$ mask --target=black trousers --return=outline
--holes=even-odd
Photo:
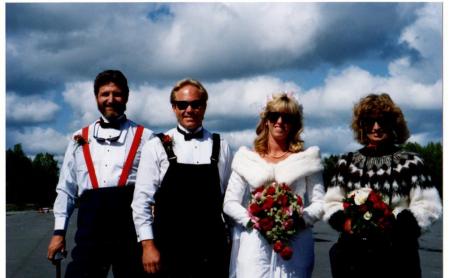
[[[144,273],[141,258],[142,253],[140,245],[137,241],[130,207],[133,194],[133,187],[127,186],[125,187],[103,188],[87,191],[81,196],[77,222],[77,231],[75,237],[75,241],[76,245],[73,250],[71,255],[73,260],[68,265],[65,276],[67,278],[78,278],[82,277],[97,278],[107,277],[108,272],[111,268],[115,278],[128,277],[126,278],[139,277],[144,277]]]
[[[163,180],[160,188],[155,196],[155,211],[154,226],[155,242],[161,254],[162,270],[158,277],[171,278],[223,278],[228,277],[229,257],[226,228],[221,216],[222,210],[222,199],[220,189],[220,180],[217,165],[211,164],[194,165],[190,164],[180,164],[172,161]]]
[[[378,240],[362,240],[342,235],[337,242],[333,245],[329,252],[332,275],[333,278],[377,278],[381,277],[390,278],[406,277],[411,278],[421,278],[420,256],[419,256],[417,239],[405,241],[399,240],[391,242],[387,242]]]

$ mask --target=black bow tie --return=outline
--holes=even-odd
[[[119,130],[121,125],[126,119],[125,117],[115,120],[116,121],[105,122],[102,117],[101,117],[99,121],[100,126],[105,129],[106,129],[110,128]]]
[[[199,139],[203,137],[203,129],[195,133],[188,133],[184,131],[178,127],[177,126],[177,131],[183,135],[184,135],[184,139],[187,141],[191,141],[189,140],[196,138],[194,139]]]

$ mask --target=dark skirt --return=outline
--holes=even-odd
[[[421,273],[420,260],[417,239],[405,241],[396,239],[371,238],[359,238],[345,234],[341,234],[338,242],[333,245],[329,253],[330,257],[331,269],[333,278],[350,278],[363,277],[367,278],[392,277],[396,277],[421,278]]]

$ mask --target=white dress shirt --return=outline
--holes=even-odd
[[[121,126],[120,130],[110,128],[106,129],[102,128],[97,121],[90,125],[88,138],[90,151],[98,183],[99,188],[110,187],[117,186],[125,162],[132,144],[137,127],[137,124],[127,119]],[[75,207],[75,200],[85,191],[93,188],[91,182],[83,153],[83,147],[73,139],[69,142],[61,169],[58,184],[56,189],[57,195],[54,205],[55,224],[54,230],[66,230],[69,219]],[[140,159],[140,151],[145,143],[153,137],[153,132],[148,129],[144,129],[140,144],[130,171],[126,185],[127,186],[135,184],[137,170]],[[81,135],[81,129],[73,134],[72,138],[77,135]]]
[[[144,145],[141,154],[141,162],[138,169],[136,183],[132,205],[133,211],[133,217],[138,237],[138,241],[153,239],[153,235],[152,224],[153,220],[152,213],[152,206],[154,203],[154,195],[161,184],[169,166],[169,162],[164,148],[159,138],[155,137]],[[183,135],[174,128],[164,134],[171,136],[173,143],[173,150],[177,158],[177,163],[188,164],[211,164],[211,159],[213,142],[211,133],[203,128],[203,137],[199,139],[185,140]],[[231,167],[232,155],[228,143],[221,138],[220,145],[220,152],[218,166],[222,193],[224,194],[231,171]],[[182,126],[177,126],[181,129],[187,132]]]

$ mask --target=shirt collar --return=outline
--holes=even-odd
[[[126,119],[125,115],[123,115],[118,118],[120,118],[125,117],[125,119],[121,125],[120,130],[109,128],[105,129],[101,127],[98,121],[94,123],[94,132],[93,130],[94,137],[98,140],[108,140],[112,138],[116,140],[112,140],[120,144],[124,144],[130,125],[130,121]],[[102,115],[102,119],[106,122],[108,122],[108,120]]]
[[[193,131],[190,131],[182,126],[183,125],[178,124],[178,128],[179,128],[185,132],[188,133],[196,133],[202,130],[203,128],[203,126],[198,127],[198,128]]]
[[[117,117],[116,121],[118,121],[122,122],[122,125],[126,122],[127,118],[125,114],[120,115],[119,117]],[[101,117],[105,123],[106,122],[109,123],[110,121],[105,117],[103,116],[105,115],[101,115]]]

